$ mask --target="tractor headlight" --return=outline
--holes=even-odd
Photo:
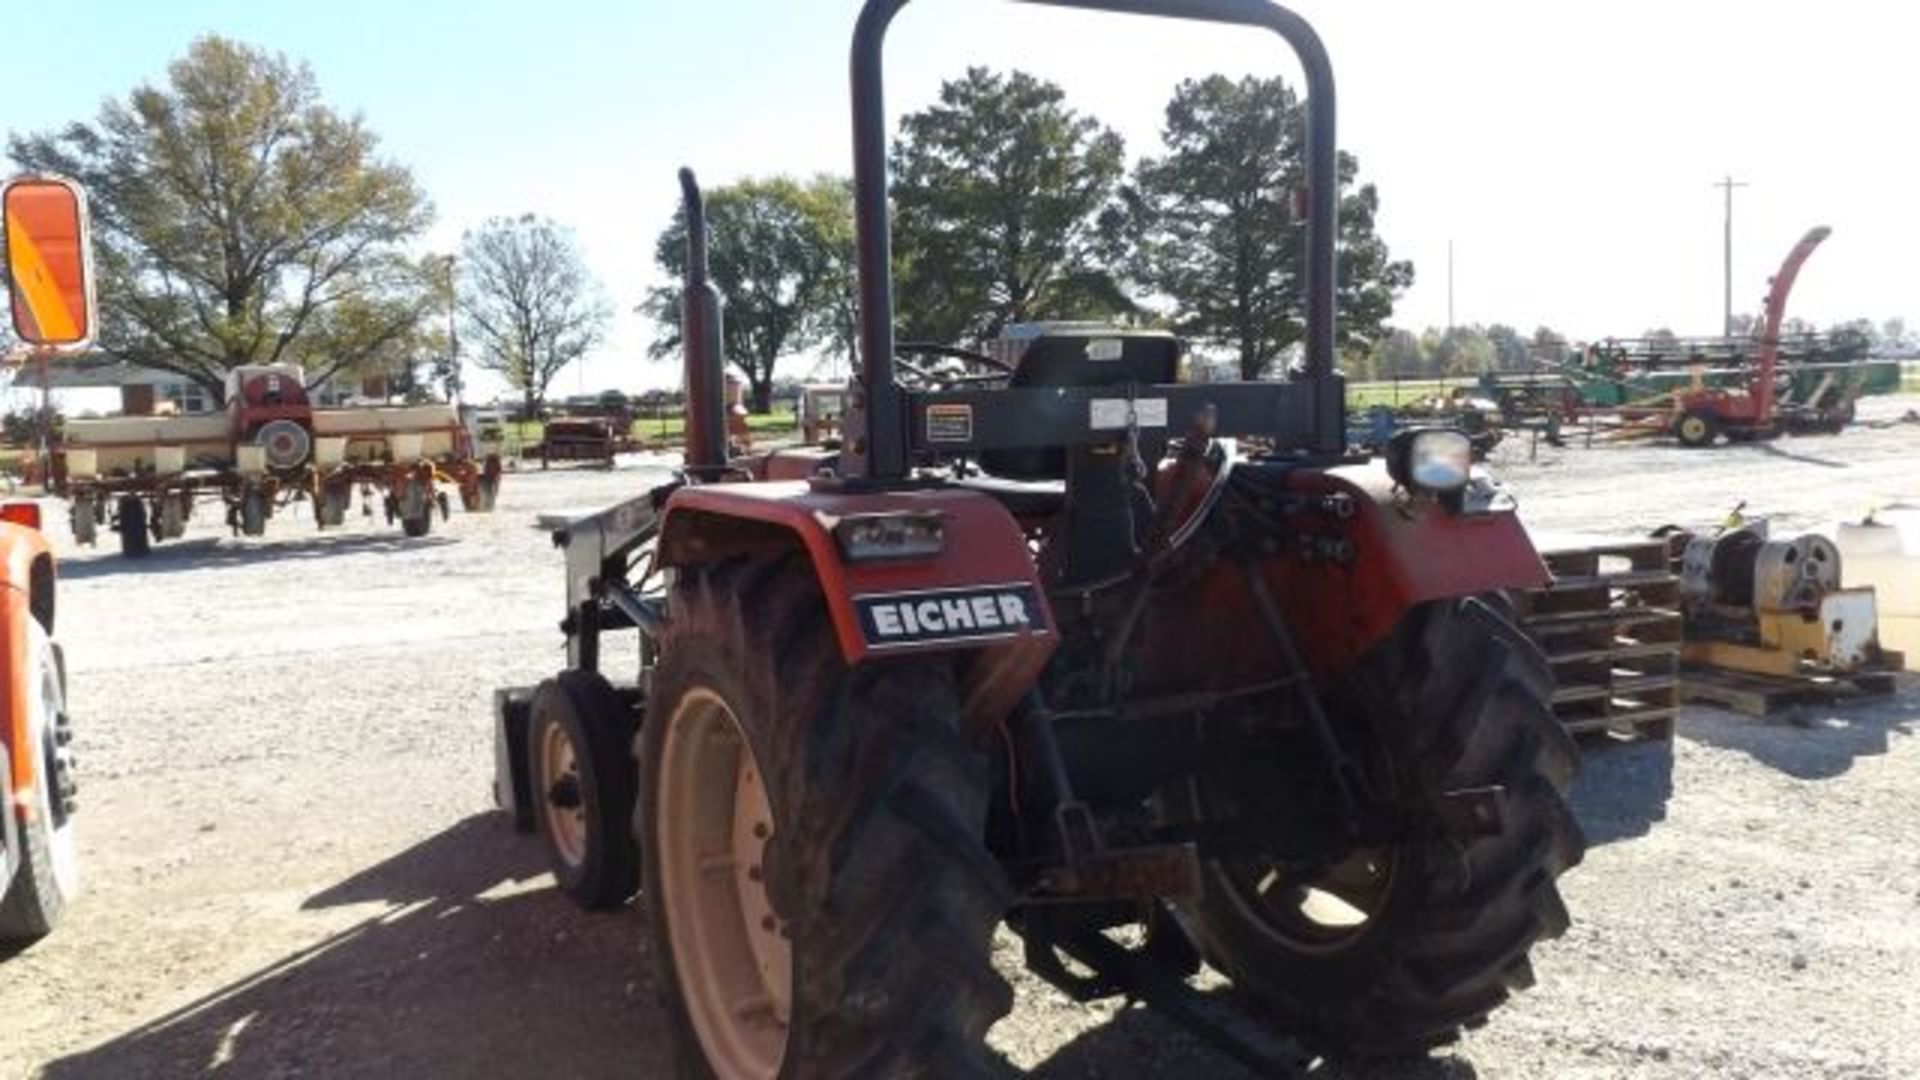
[[[932,511],[909,511],[853,514],[842,517],[833,527],[833,534],[844,557],[850,562],[886,561],[935,557],[945,549],[944,514]]]
[[[1388,443],[1386,459],[1389,474],[1396,483],[1410,490],[1446,495],[1461,491],[1471,476],[1471,445],[1465,433],[1449,429],[1414,429],[1399,433]]]

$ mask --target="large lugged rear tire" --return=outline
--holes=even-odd
[[[72,781],[67,743],[72,735],[67,723],[59,663],[40,623],[29,619],[28,671],[19,674],[30,683],[28,735],[29,746],[15,750],[36,756],[33,790],[27,794],[32,818],[20,820],[23,863],[0,899],[0,948],[17,948],[46,936],[57,926],[78,889],[78,865],[72,818]],[[0,812],[12,813],[14,809],[0,804]]]
[[[641,735],[642,791],[637,820],[644,889],[682,1076],[723,1078],[987,1075],[984,1033],[1011,1008],[1011,990],[990,964],[990,939],[1010,900],[1008,884],[983,841],[991,783],[988,761],[960,738],[958,693],[950,663],[933,657],[844,665],[811,567],[790,558],[733,562],[683,573],[669,600],[670,620]]]
[[[1204,898],[1186,913],[1208,959],[1268,1010],[1277,1026],[1324,1052],[1353,1056],[1396,1056],[1424,1052],[1479,1024],[1512,993],[1533,984],[1529,953],[1535,942],[1559,936],[1570,921],[1555,880],[1582,858],[1585,840],[1563,797],[1577,769],[1577,750],[1551,712],[1552,679],[1543,657],[1515,627],[1482,600],[1461,600],[1418,607],[1361,663],[1329,702],[1343,731],[1357,735],[1350,749],[1403,806],[1436,821],[1441,795],[1499,785],[1506,791],[1503,834],[1470,839],[1439,834],[1353,854],[1306,881],[1251,861],[1209,863]],[[1198,799],[1235,796],[1202,789]]]

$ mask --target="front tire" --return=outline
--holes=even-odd
[[[249,537],[258,537],[264,535],[270,508],[267,495],[263,491],[249,490],[242,496],[239,509],[240,522],[242,534]]]
[[[35,756],[33,788],[27,795],[32,819],[21,819],[22,865],[0,899],[0,947],[17,948],[38,940],[55,930],[79,888],[79,872],[72,817],[74,808],[69,726],[59,665],[44,629],[36,620],[28,619],[28,671],[19,673],[29,684],[28,746],[15,749]],[[14,812],[10,807],[0,806],[0,812]]]
[[[1012,1004],[1010,988],[990,964],[990,939],[1011,898],[1005,877],[983,842],[992,776],[986,759],[960,737],[958,692],[950,662],[936,658],[886,660],[846,668],[812,570],[800,559],[736,562],[684,572],[669,600],[670,620],[641,738],[642,796],[638,817],[645,893],[682,1077],[988,1076],[984,1033]]]
[[[1561,935],[1570,921],[1555,880],[1581,860],[1585,840],[1563,797],[1577,769],[1577,751],[1551,712],[1552,679],[1543,658],[1508,621],[1481,600],[1459,600],[1416,607],[1328,699],[1333,719],[1356,757],[1366,764],[1376,791],[1400,803],[1416,826],[1440,820],[1440,800],[1448,792],[1500,786],[1505,790],[1505,829],[1499,836],[1451,837],[1438,830],[1380,848],[1354,850],[1310,872],[1252,859],[1207,863],[1204,897],[1185,912],[1206,957],[1263,1006],[1278,1026],[1323,1052],[1352,1056],[1408,1056],[1451,1041],[1534,980],[1528,956],[1534,943]],[[1200,782],[1194,801],[1257,803],[1257,797]]]
[[[117,502],[116,526],[120,539],[122,555],[129,558],[145,557],[151,550],[147,508],[145,503],[138,495],[122,495]]]
[[[1694,410],[1683,414],[1675,424],[1674,433],[1682,445],[1691,448],[1703,448],[1712,446],[1721,434],[1721,426],[1718,420],[1712,413],[1702,410]]]
[[[637,855],[630,826],[637,776],[631,752],[632,713],[604,678],[593,672],[572,670],[539,684],[529,708],[527,764],[537,826],[546,842],[550,864],[560,889],[586,910],[610,910],[624,905],[637,888]]]

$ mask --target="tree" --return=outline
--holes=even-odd
[[[580,359],[600,341],[611,313],[596,281],[586,267],[570,231],[548,219],[526,214],[516,218],[494,218],[464,237],[459,262],[459,309],[465,337],[479,367],[499,373],[522,396],[528,416],[537,416],[552,379],[568,365]]]
[[[1304,232],[1292,218],[1292,193],[1304,185],[1304,106],[1282,79],[1245,78],[1237,82],[1218,76],[1182,82],[1167,107],[1163,135],[1168,153],[1139,163],[1128,198],[1130,232],[1138,239],[1132,275],[1149,289],[1174,301],[1176,327],[1190,336],[1236,350],[1243,379],[1262,378],[1285,350],[1303,338],[1304,299],[1301,272]],[[1339,163],[1341,194],[1337,281],[1340,345],[1364,348],[1383,337],[1396,298],[1413,280],[1411,263],[1392,260],[1374,225],[1380,199],[1372,184],[1350,191],[1357,174],[1357,159],[1342,153]]]
[[[1903,318],[1895,317],[1884,320],[1879,330],[1879,339],[1881,347],[1893,352],[1905,352],[1914,348],[1915,342]]]
[[[1423,345],[1436,374],[1445,377],[1457,377],[1477,375],[1492,369],[1495,361],[1495,349],[1486,332],[1478,325],[1452,327],[1442,331],[1428,328],[1423,339]]]
[[[805,183],[786,176],[746,180],[705,193],[711,278],[726,298],[723,350],[747,381],[754,413],[770,411],[775,369],[782,359],[822,343],[851,349],[852,262],[851,187],[844,178],[821,176]],[[680,284],[685,268],[686,221],[678,213],[656,243],[655,261],[674,284],[652,289],[640,308],[662,328],[649,351],[657,358],[675,354],[680,347]]]
[[[1121,136],[1067,106],[1061,88],[1020,71],[1004,76],[973,67],[963,77],[943,84],[936,104],[904,118],[893,152],[896,301],[905,338],[948,342],[992,339],[1009,323],[1054,318],[1107,317],[1135,310],[1101,257],[1112,237],[1107,211],[1124,170]]]
[[[1569,362],[1573,351],[1567,338],[1562,334],[1545,325],[1536,326],[1530,340],[1530,352],[1535,362],[1557,365]]]
[[[1384,335],[1376,348],[1377,359],[1373,375],[1378,378],[1398,379],[1421,377],[1429,372],[1427,356],[1420,336],[1406,329],[1394,329]]]
[[[342,117],[323,103],[312,71],[277,55],[211,35],[199,39],[169,68],[166,86],[141,85],[124,100],[105,103],[93,124],[75,123],[59,132],[9,138],[8,153],[22,168],[70,174],[88,186],[94,215],[103,347],[133,362],[188,377],[220,399],[225,372],[240,364],[299,362],[313,384],[340,370],[385,364],[407,351],[430,302],[427,271],[407,257],[404,246],[427,226],[432,211],[407,169],[378,157],[376,137],[359,117]]]
[[[1494,370],[1509,372],[1523,372],[1531,369],[1533,365],[1532,352],[1527,339],[1511,326],[1496,323],[1486,327],[1485,336],[1492,350]]]

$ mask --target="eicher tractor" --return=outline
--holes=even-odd
[[[53,555],[42,532],[40,504],[23,500],[0,505],[0,958],[52,932],[78,890],[78,860],[73,827],[76,789],[71,721],[66,708],[66,672],[63,653],[53,640],[57,577]],[[33,356],[86,349],[95,323],[85,200],[78,186],[58,178],[26,177],[9,181],[0,195],[0,243],[4,244],[13,331]]]
[[[1304,360],[1284,383],[1183,383],[1181,342],[1166,333],[1073,324],[1023,328],[991,352],[895,341],[881,44],[904,0],[867,0],[852,41],[852,87],[861,351],[836,443],[729,458],[723,409],[720,298],[707,276],[705,215],[691,173],[682,173],[689,246],[683,310],[688,413],[686,466],[675,481],[557,529],[566,560],[568,670],[532,689],[497,694],[496,797],[522,828],[543,833],[560,887],[587,908],[617,907],[641,892],[684,1076],[984,1075],[997,1065],[983,1038],[1013,1000],[990,955],[997,926],[1019,935],[1029,969],[1081,1000],[1125,993],[1202,1027],[1212,1004],[1186,981],[1208,963],[1236,985],[1260,1035],[1283,1035],[1326,1055],[1414,1055],[1454,1038],[1532,982],[1529,949],[1569,925],[1556,880],[1582,857],[1584,840],[1563,799],[1577,754],[1550,711],[1550,669],[1512,621],[1505,591],[1543,585],[1547,574],[1509,500],[1469,459],[1468,439],[1453,430],[1406,431],[1373,463],[1346,452],[1342,377],[1334,368],[1336,169],[1333,78],[1323,47],[1305,20],[1263,0],[1046,0],[1067,6],[1248,25],[1278,33],[1300,57],[1307,85]],[[602,674],[607,633],[637,628],[638,678],[617,686]]]

